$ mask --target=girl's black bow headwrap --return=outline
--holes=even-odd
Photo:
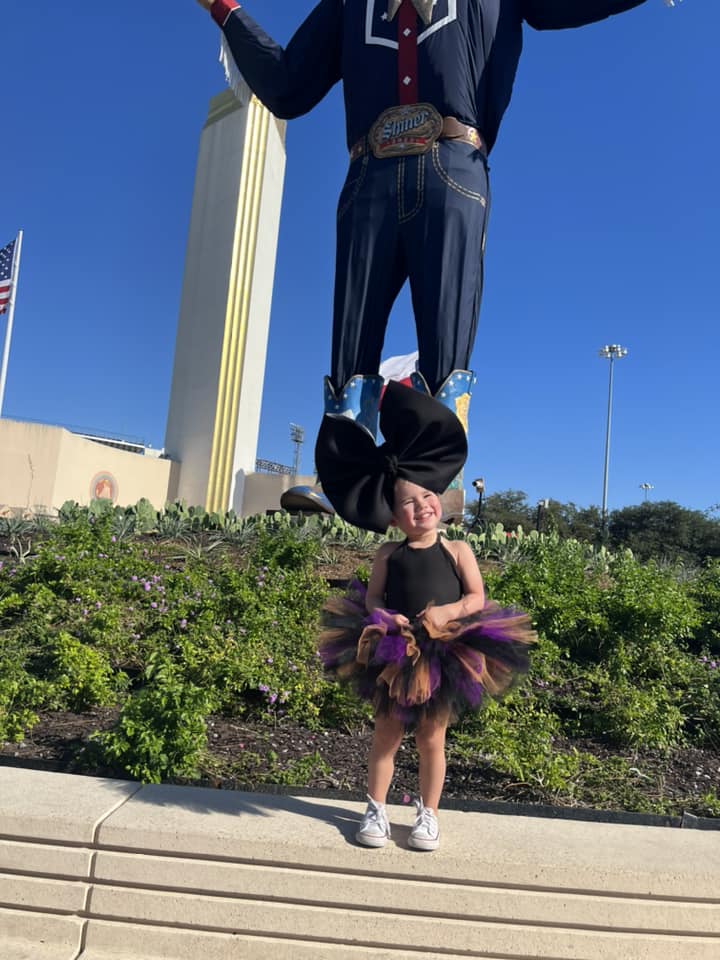
[[[378,447],[368,432],[346,417],[325,415],[318,436],[315,453],[316,466],[323,490],[339,515],[352,524],[372,531],[385,532],[391,521],[393,488],[396,478],[404,479],[437,493],[442,494],[462,468],[467,456],[467,442],[465,430],[456,415],[437,401],[409,387],[390,381],[387,386],[380,410],[380,429],[386,441]]]

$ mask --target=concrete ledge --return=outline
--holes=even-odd
[[[429,859],[406,847],[414,810],[400,806],[388,807],[394,838],[382,851],[359,848],[352,840],[363,805],[340,801],[149,785],[138,792],[102,823],[98,835],[98,846],[215,859],[360,872],[459,882],[501,884],[642,896],[720,898],[720,833],[512,817],[447,810],[441,813],[442,845]]]
[[[364,804],[351,801],[134,784],[15,769],[0,797],[0,960],[237,960],[398,960],[479,958],[513,960],[716,960],[720,955],[720,832],[532,818],[447,810],[441,812],[442,845],[435,853],[414,852],[406,845],[414,810],[404,806],[388,807],[394,835],[386,847],[375,851],[357,846],[353,838]]]
[[[140,785],[130,782],[81,777],[71,775],[2,767],[0,771],[0,835],[9,838],[44,840],[87,844],[94,840],[95,831],[101,820],[140,789]]]

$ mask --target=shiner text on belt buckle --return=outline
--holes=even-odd
[[[375,157],[380,158],[422,154],[429,151],[442,132],[443,120],[439,113],[430,103],[420,103],[389,108],[380,115],[371,128],[368,138],[370,147]]]

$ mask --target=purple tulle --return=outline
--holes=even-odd
[[[388,633],[379,640],[375,649],[373,657],[374,662],[379,663],[394,663],[402,660],[406,655],[407,639],[401,635],[396,633]]]
[[[529,667],[528,647],[535,639],[528,617],[519,610],[501,608],[492,601],[481,611],[452,624],[440,635],[428,633],[429,625],[420,618],[399,629],[395,623],[393,612],[377,609],[368,615],[365,609],[365,591],[361,584],[353,583],[344,597],[331,598],[323,611],[319,654],[326,671],[352,684],[360,697],[373,703],[376,713],[390,714],[411,728],[423,717],[444,714],[453,722],[465,712],[480,709],[487,696],[500,697]]]

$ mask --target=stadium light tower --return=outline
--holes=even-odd
[[[655,487],[650,483],[648,482],[644,482],[638,485],[644,492],[644,501],[647,501],[649,492]]]
[[[598,357],[609,360],[609,380],[605,448],[602,505],[601,516],[603,534],[607,527],[607,498],[610,444],[612,409],[614,360],[626,357],[628,350],[618,344],[604,345],[598,352]]]
[[[305,432],[304,428],[291,422],[290,427],[290,435],[292,443],[295,445],[295,450],[293,468],[293,480],[297,477],[299,470],[300,457],[301,453],[301,448],[304,441]]]

